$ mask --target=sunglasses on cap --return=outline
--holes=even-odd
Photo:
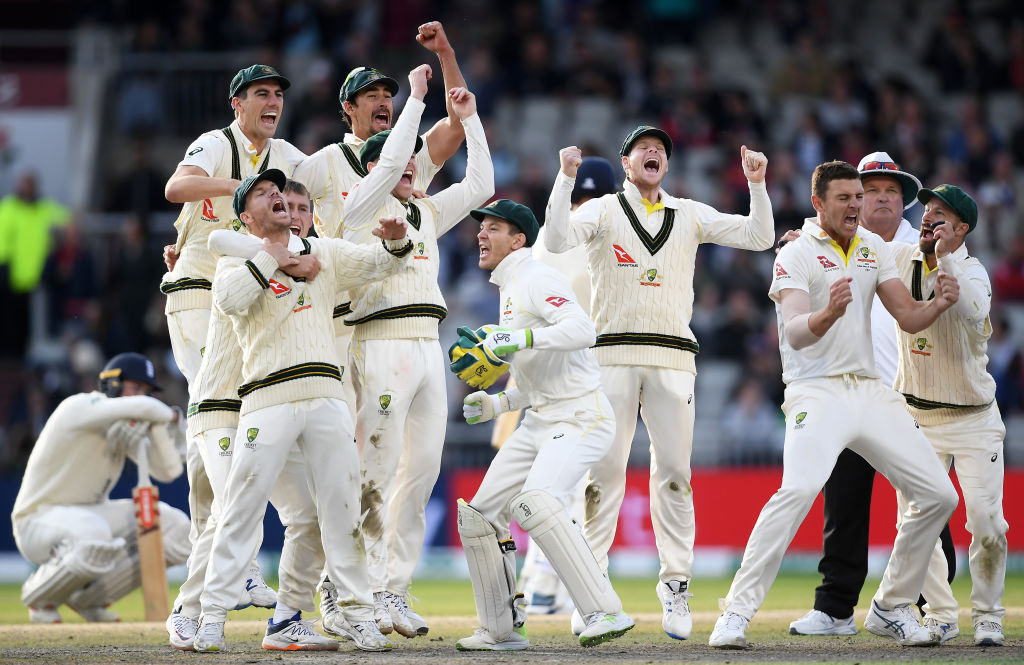
[[[885,170],[900,171],[901,169],[896,163],[890,162],[872,161],[864,164],[863,169],[864,171],[877,170]]]

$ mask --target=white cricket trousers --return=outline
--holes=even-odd
[[[303,611],[314,611],[313,595],[324,561],[316,505],[309,488],[304,459],[295,445],[270,496],[270,503],[274,506],[285,529],[285,537],[278,569],[279,583],[278,597],[281,602]],[[198,617],[201,611],[201,595],[217,525],[223,512],[222,503],[235,449],[236,428],[210,429],[196,436],[193,442],[203,454],[203,462],[214,492],[211,515],[199,537],[192,547],[188,577],[181,587],[173,606],[185,616]],[[262,542],[262,521],[257,528]]]
[[[177,365],[190,387],[197,376],[200,368],[205,347],[210,318],[210,309],[189,309],[166,315],[168,330],[173,354]],[[213,491],[205,470],[199,449],[189,440],[186,446],[186,474],[189,486],[189,512],[192,524],[189,536],[190,542],[195,543],[209,518],[213,499]]]
[[[353,621],[372,620],[372,600],[367,582],[366,561],[359,532],[358,455],[351,435],[352,427],[347,407],[341,400],[320,398],[278,405],[257,410],[241,417],[223,500],[223,513],[216,529],[201,599],[203,615],[210,621],[223,621],[238,599],[237,583],[259,546],[259,527],[274,489],[297,449],[305,461],[305,475],[315,499],[328,575],[338,585],[339,604],[346,618]],[[313,582],[306,581],[305,595],[310,592],[321,569],[312,562],[304,572]]]
[[[614,408],[616,427],[614,441],[607,455],[591,468],[585,502],[584,534],[604,572],[608,572],[608,553],[614,539],[619,512],[625,493],[627,462],[636,427],[638,408],[650,435],[650,498],[652,521],[660,562],[659,580],[663,581],[691,579],[695,526],[690,467],[694,419],[694,374],[686,371],[646,366],[609,365],[601,367],[602,387]]]
[[[786,434],[782,485],[763,508],[748,540],[741,565],[724,600],[724,608],[750,620],[761,605],[778,572],[785,551],[831,473],[840,452],[847,447],[860,455],[908,497],[908,504],[875,600],[885,610],[918,600],[932,553],[942,528],[959,501],[955,490],[928,442],[906,410],[904,398],[878,380],[848,376],[809,379],[791,383],[785,391]]]
[[[1006,610],[1001,604],[1005,583],[1008,526],[1002,508],[1004,471],[1003,448],[1005,429],[997,405],[993,402],[988,409],[939,425],[921,425],[921,429],[933,447],[943,468],[947,470],[953,465],[963,494],[966,511],[966,528],[972,535],[969,551],[969,566],[972,584],[971,601],[973,622],[994,620],[1001,623]],[[935,544],[922,593],[928,602],[924,607],[926,616],[936,618],[942,623],[958,623],[959,607],[947,580],[947,563],[939,542]],[[897,492],[900,515],[906,512],[906,499]]]
[[[437,339],[353,340],[350,349],[350,360],[357,399],[357,438],[363,474],[361,489],[362,531],[365,541],[372,592],[387,591],[402,596],[408,589],[423,546],[426,506],[439,473],[447,420],[446,382],[446,361]]]
[[[507,533],[511,519],[510,501],[519,493],[530,490],[545,490],[565,505],[569,495],[590,467],[607,454],[615,434],[615,424],[612,405],[603,392],[597,391],[581,397],[527,410],[522,422],[495,455],[470,505],[484,516],[495,528],[498,534]]]

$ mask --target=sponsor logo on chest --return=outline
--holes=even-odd
[[[611,245],[616,259],[616,263],[618,267],[639,267],[637,262],[632,258],[628,252],[619,245]]]
[[[290,293],[291,289],[290,287],[273,279],[269,279],[269,286],[270,289],[278,299]]]
[[[836,263],[825,256],[820,255],[816,257],[819,262],[824,269],[825,272],[829,272],[834,271],[839,269]]]
[[[201,215],[203,221],[215,223],[219,222],[219,218],[216,216],[213,204],[211,199],[208,198],[203,200]]]

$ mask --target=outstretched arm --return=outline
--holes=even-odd
[[[560,169],[552,189],[545,212],[545,246],[548,251],[555,253],[561,253],[586,242],[596,235],[603,215],[603,204],[597,199],[589,201],[570,214],[571,210],[571,194],[574,187],[577,171],[582,161],[582,152],[577,146],[569,146],[559,151]]]
[[[449,91],[455,88],[467,88],[466,82],[461,72],[453,49],[449,42],[440,21],[432,21],[419,26],[416,40],[423,46],[437,55],[439,60],[443,79],[444,90]],[[457,112],[450,97],[446,97],[447,117],[437,122],[426,134],[426,145],[434,165],[439,166],[453,156],[466,136],[463,127],[460,116]]]

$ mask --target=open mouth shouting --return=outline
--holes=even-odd
[[[479,249],[479,256],[480,262],[484,260],[491,254],[491,250],[488,244],[482,241],[478,241]]]
[[[277,198],[272,201],[271,208],[272,212],[277,216],[284,215],[290,217],[287,207],[284,200],[280,198]]]
[[[412,169],[406,169],[403,173],[400,179],[400,184],[412,186],[413,182],[413,174]]]
[[[656,157],[653,156],[646,159],[643,164],[644,171],[649,175],[657,175],[660,170],[660,160]]]
[[[267,130],[272,130],[276,128],[277,121],[279,116],[279,112],[275,110],[269,110],[261,114],[259,122],[262,127]]]
[[[383,107],[374,112],[372,118],[373,126],[376,131],[383,131],[389,129],[391,125],[390,114],[386,107]]]

